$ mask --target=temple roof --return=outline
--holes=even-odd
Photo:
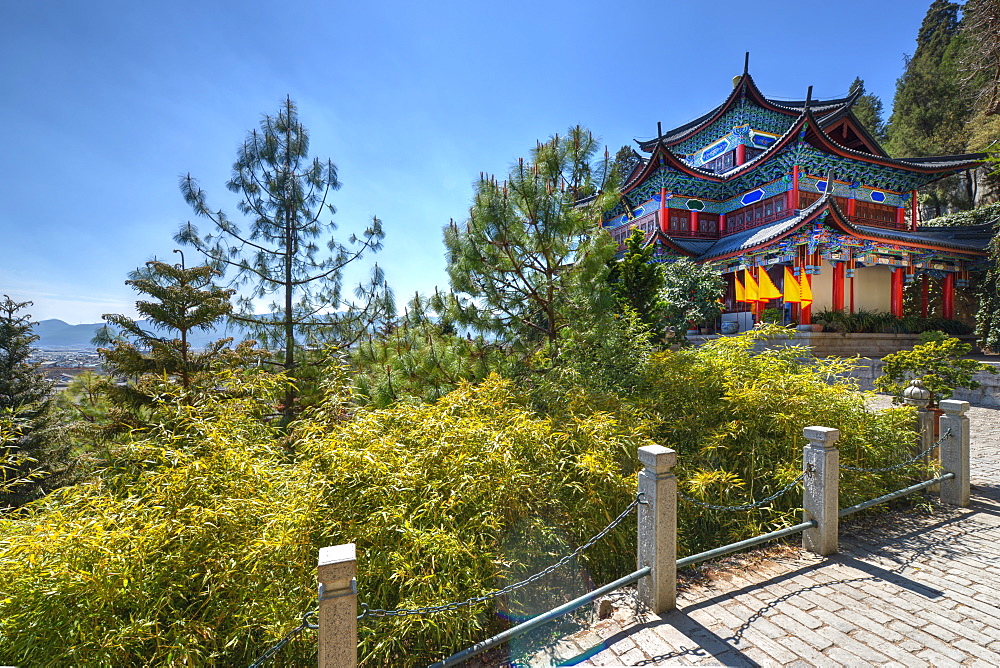
[[[860,238],[876,239],[921,248],[935,248],[951,250],[973,255],[983,255],[993,233],[993,224],[957,227],[923,227],[914,232],[852,224],[830,196],[824,195],[810,206],[783,220],[741,231],[714,241],[665,237],[674,245],[681,248],[699,261],[706,261],[740,254],[763,246],[787,235],[808,224],[823,219],[825,212],[830,214],[824,221],[844,232]]]
[[[793,118],[798,116],[808,107],[818,119],[828,115],[848,110],[861,94],[860,89],[845,97],[826,100],[783,100],[765,97],[759,90],[750,74],[745,72],[740,78],[725,102],[700,117],[650,140],[636,141],[642,150],[650,152],[659,142],[669,146],[679,143],[708,126],[744,97],[752,100],[762,107],[785,114]]]
[[[678,170],[709,181],[722,182],[732,180],[753,169],[797,140],[799,134],[804,128],[806,141],[824,151],[863,162],[933,175],[942,172],[952,172],[976,166],[988,156],[984,153],[908,158],[893,158],[883,153],[878,155],[845,147],[828,135],[822,127],[821,121],[811,106],[802,110],[787,129],[772,145],[750,160],[741,165],[736,165],[726,172],[718,173],[692,166],[675,154],[664,144],[659,144],[653,156],[641,162],[623,185],[622,192],[626,194],[645,179],[656,169],[657,157],[662,157],[666,164]]]

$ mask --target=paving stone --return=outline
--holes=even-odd
[[[1000,665],[1000,653],[989,649],[988,647],[972,641],[963,638],[955,641],[954,646],[972,656],[987,662],[991,662],[994,666]]]

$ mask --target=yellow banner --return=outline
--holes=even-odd
[[[784,280],[783,284],[784,294],[783,299],[785,303],[797,303],[801,302],[801,294],[798,280],[793,275],[791,268],[785,266],[784,273]]]

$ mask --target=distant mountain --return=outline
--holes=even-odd
[[[57,319],[50,319],[37,322],[33,332],[41,338],[33,346],[39,349],[62,348],[97,348],[91,342],[96,332],[104,323],[72,325]],[[203,347],[208,343],[217,339],[232,336],[238,341],[246,338],[245,332],[221,327],[213,331],[205,332],[199,331],[191,334],[189,340],[193,348]],[[145,328],[149,328],[149,322],[140,320],[140,325]]]

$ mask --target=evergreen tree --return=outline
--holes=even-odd
[[[498,348],[480,337],[461,336],[442,313],[446,309],[444,297],[436,293],[433,298],[427,299],[418,294],[409,302],[402,317],[387,331],[358,344],[355,349],[353,359],[357,369],[355,384],[362,402],[386,407],[400,400],[433,402],[454,389],[463,381],[478,382],[499,367]]]
[[[117,376],[139,380],[124,386],[109,384],[107,390],[112,401],[121,407],[134,409],[152,402],[155,385],[165,377],[175,378],[182,390],[187,391],[197,386],[200,379],[219,365],[243,361],[250,358],[253,342],[245,342],[233,350],[229,346],[233,338],[225,338],[212,342],[202,350],[193,349],[188,336],[195,331],[211,331],[219,321],[231,312],[230,298],[234,290],[220,288],[211,281],[220,273],[208,265],[185,267],[183,262],[174,265],[155,260],[132,272],[126,284],[152,299],[136,301],[136,309],[144,320],[138,321],[122,314],[104,314],[106,325],[99,330],[93,342],[105,346],[98,349],[106,367]]]
[[[965,36],[961,34],[958,14],[961,7],[956,3],[945,0],[933,0],[918,32],[916,49],[912,57],[907,59],[904,73],[897,81],[893,110],[887,128],[887,149],[892,156],[905,157],[957,154],[964,153],[970,137],[968,122],[972,114],[971,100],[960,71],[960,59],[965,50]],[[925,218],[939,216],[954,210],[967,208],[973,204],[974,191],[972,180],[967,175],[948,177],[923,190],[921,202]]]
[[[875,95],[865,91],[864,81],[858,76],[851,85],[849,94],[853,94],[860,89],[861,94],[852,108],[852,112],[858,120],[878,142],[882,143],[886,140],[885,123],[883,117],[883,105],[880,99]]]
[[[626,240],[626,251],[620,260],[612,263],[608,277],[609,284],[620,308],[629,309],[635,313],[641,322],[656,339],[662,339],[664,332],[664,304],[660,293],[664,287],[664,277],[662,265],[653,261],[654,246],[645,244],[645,234],[640,230],[634,230]]]
[[[29,361],[33,351],[33,344],[39,337],[33,333],[34,324],[29,315],[21,313],[33,302],[17,302],[6,295],[0,303],[0,415],[8,424],[0,438],[0,482],[20,481],[6,489],[0,483],[0,506],[20,505],[37,496],[45,489],[47,480],[64,462],[64,453],[53,451],[53,425],[50,413],[50,395],[52,384],[38,372],[38,364]]]
[[[457,295],[452,313],[461,323],[509,340],[524,349],[545,348],[554,359],[561,330],[570,325],[574,308],[589,308],[604,296],[598,288],[603,282],[611,243],[605,234],[598,235],[602,212],[608,208],[612,195],[601,190],[600,174],[607,173],[607,164],[593,163],[598,141],[585,129],[576,125],[564,137],[557,136],[536,146],[529,161],[519,160],[502,182],[485,175],[478,182],[468,222],[463,226],[452,221],[444,230],[450,281]]]
[[[330,343],[348,346],[366,334],[379,320],[394,313],[394,304],[381,272],[375,264],[370,281],[356,289],[361,304],[342,294],[343,270],[367,253],[380,251],[384,234],[380,221],[375,217],[360,238],[352,234],[347,245],[334,238],[335,223],[321,219],[336,212],[326,199],[341,186],[335,165],[331,160],[309,159],[309,137],[293,102],[288,98],[275,116],[263,116],[259,130],[252,130],[239,151],[227,189],[242,195],[238,210],[250,218],[249,230],[240,229],[225,213],[208,208],[206,194],[189,174],[181,179],[182,193],[197,215],[209,219],[215,231],[202,237],[190,222],[179,231],[177,241],[195,246],[219,269],[232,270],[230,286],[247,289],[239,298],[239,311],[232,318],[250,327],[263,344],[283,350],[279,365],[294,375],[298,361],[297,350],[303,346]],[[291,385],[283,402],[286,419],[292,418],[297,392]],[[255,300],[272,297],[268,315],[257,314]]]
[[[665,285],[661,294],[665,304],[666,322],[675,331],[675,338],[683,340],[686,328],[703,323],[713,324],[722,312],[722,304],[721,299],[724,287],[724,281],[717,269],[709,265],[696,263],[686,258],[682,258],[665,265],[664,272]]]
[[[911,157],[961,153],[965,148],[968,136],[965,125],[970,115],[970,105],[958,71],[963,39],[959,34],[959,4],[945,0],[933,0],[918,32],[916,51],[906,62],[905,72],[897,81],[893,110],[887,129],[887,148],[892,155],[899,157]]]

